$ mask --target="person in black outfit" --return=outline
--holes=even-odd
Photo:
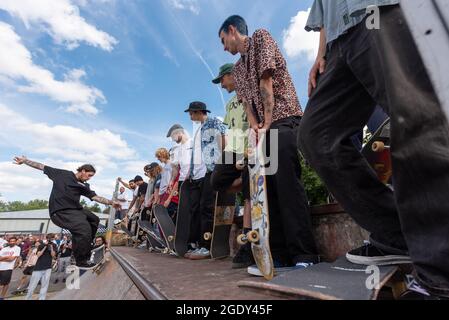
[[[33,168],[43,171],[53,182],[53,187],[49,201],[49,207],[50,217],[53,223],[59,227],[70,231],[72,236],[73,253],[76,260],[76,265],[82,269],[91,269],[96,266],[89,262],[94,239],[99,225],[99,218],[80,204],[80,197],[84,196],[93,201],[106,205],[111,205],[120,209],[120,203],[96,195],[87,182],[95,175],[96,171],[92,165],[84,165],[77,169],[77,173],[60,169],[56,169],[28,159],[23,156],[14,158],[15,164],[20,165],[25,164]]]

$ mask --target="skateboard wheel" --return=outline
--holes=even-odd
[[[372,147],[372,151],[375,152],[383,152],[385,149],[385,145],[384,143],[380,141],[377,141],[373,143]]]
[[[174,236],[170,236],[166,239],[170,242],[172,242],[174,240]]]
[[[245,165],[244,161],[238,161],[236,164],[236,169],[240,171],[244,170]]]
[[[140,231],[139,234],[141,236],[143,236],[144,232],[143,234],[143,231]]]
[[[256,243],[260,240],[259,233],[256,231],[254,230],[248,233],[248,241],[252,243]]]
[[[153,225],[154,223],[155,225],[157,221],[154,217],[152,220]]]
[[[212,239],[212,234],[209,232],[208,232],[204,234],[204,240],[208,241]]]
[[[242,234],[237,237],[237,241],[239,245],[246,245],[248,241],[248,240],[245,234]]]

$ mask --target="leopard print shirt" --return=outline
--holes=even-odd
[[[252,38],[247,38],[245,43],[247,51],[236,64],[233,71],[233,75],[236,83],[236,89],[237,95],[240,101],[247,101],[249,105],[253,108],[260,123],[264,121],[264,108],[259,86],[260,80],[265,71],[270,71],[273,75],[273,88],[275,104],[273,111],[272,122],[282,119],[294,116],[302,116],[303,114],[292,79],[288,71],[286,62],[276,42],[267,30],[260,29],[255,32]]]

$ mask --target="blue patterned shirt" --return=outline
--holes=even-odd
[[[395,5],[399,3],[399,0],[315,0],[312,6],[308,20],[305,29],[308,31],[319,31],[324,27],[326,32],[327,44],[337,39],[346,32],[346,31],[362,22],[366,15],[366,8],[372,5],[376,6]]]
[[[219,142],[222,136],[226,135],[226,127],[223,122],[216,118],[207,118],[201,128],[201,147],[203,160],[209,172],[213,171],[216,163],[221,159],[222,150],[220,147]]]

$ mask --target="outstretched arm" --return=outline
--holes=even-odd
[[[92,199],[92,200],[101,204],[113,206],[117,208],[119,208],[121,207],[120,202],[116,201],[114,201],[107,199],[103,197],[98,196],[94,196]]]
[[[46,165],[40,164],[42,163],[32,161],[28,159],[24,156],[20,157],[15,157],[14,160],[14,164],[19,165],[25,164],[33,168],[43,171],[45,166]]]
[[[131,190],[130,186],[128,186],[130,185],[121,179],[123,178],[118,178],[118,181],[126,188]]]

